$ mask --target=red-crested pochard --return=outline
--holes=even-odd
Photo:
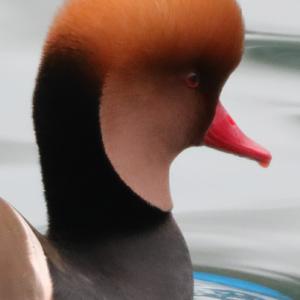
[[[188,147],[205,145],[253,159],[264,165],[270,164],[271,156],[268,152],[245,136],[226,112],[219,100],[223,85],[240,61],[243,52],[244,28],[240,10],[235,0],[69,0],[60,10],[49,33],[45,47],[35,90],[33,114],[49,217],[49,228],[46,236],[39,234],[6,202],[0,200],[0,298],[8,300],[88,300],[92,299],[121,300],[191,300],[193,293],[192,267],[188,249],[171,213],[172,205],[169,188],[169,166],[179,153]]]

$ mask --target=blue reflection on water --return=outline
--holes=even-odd
[[[241,292],[235,292],[235,291],[212,289],[214,290],[211,290],[201,291],[196,294],[197,298],[202,296],[204,297],[208,297],[211,299],[231,300],[234,299],[255,300],[264,300],[264,299],[258,296],[255,296],[251,295]]]
[[[194,300],[207,299],[235,300],[241,299],[244,300],[291,300],[291,298],[287,297],[276,291],[272,289],[251,282],[233,278],[213,274],[196,272],[194,275],[195,283]]]

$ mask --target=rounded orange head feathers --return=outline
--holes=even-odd
[[[182,64],[189,64],[195,67],[205,66],[215,70],[222,77],[226,77],[239,62],[242,54],[244,35],[243,23],[240,10],[235,0],[155,0],[151,1],[137,0],[69,0],[59,14],[53,27],[48,42],[48,46],[73,47],[88,51],[101,66],[102,72],[114,66],[129,63],[167,64],[176,67]]]

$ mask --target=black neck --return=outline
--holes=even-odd
[[[162,212],[149,206],[122,181],[112,167],[105,153],[101,135],[99,115],[101,92],[101,80],[93,70],[86,56],[78,51],[67,51],[60,53],[48,53],[43,60],[38,77],[34,98],[34,119],[37,142],[39,147],[41,164],[49,217],[49,235],[55,237],[61,235],[73,236],[83,235],[95,231],[105,233],[114,230],[126,230],[151,224],[164,217]]]

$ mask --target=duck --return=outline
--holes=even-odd
[[[223,86],[242,58],[244,43],[244,26],[241,10],[235,0],[163,0],[146,1],[125,0],[68,0],[57,13],[47,36],[37,77],[33,100],[33,118],[48,214],[48,229],[46,234],[41,234],[17,210],[4,200],[0,199],[0,298],[8,300],[130,300],[191,300],[193,296],[193,278],[192,263],[186,242],[172,214],[173,205],[169,184],[169,171],[172,161],[184,150],[190,147],[206,146],[254,160],[267,167],[271,160],[270,152],[246,136],[239,128],[220,101]]]

